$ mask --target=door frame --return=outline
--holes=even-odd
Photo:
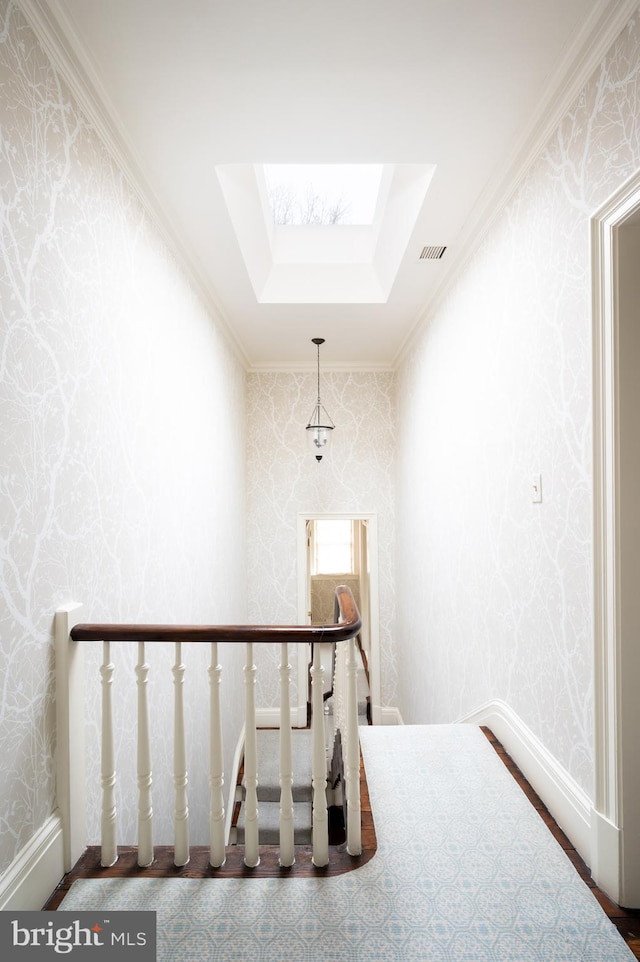
[[[594,879],[616,902],[628,904],[629,879],[626,875],[629,859],[625,860],[625,840],[638,830],[638,824],[631,826],[622,823],[623,773],[627,779],[640,768],[640,762],[623,750],[622,738],[623,726],[621,688],[624,645],[630,643],[621,632],[620,481],[619,452],[618,275],[618,229],[640,209],[640,175],[639,171],[616,191],[591,218],[593,395],[593,533],[594,555],[594,759],[595,767],[594,796],[591,821],[591,868]]]
[[[367,522],[367,538],[369,586],[369,628],[370,632],[369,667],[369,683],[371,703],[371,716],[373,724],[382,724],[381,687],[378,555],[378,531],[377,514],[369,512],[297,512],[297,598],[298,622],[307,623],[309,572],[307,541],[307,522],[318,520],[358,520]],[[306,717],[307,666],[304,659],[299,658],[297,671],[298,699],[298,718],[302,717],[302,700],[304,696],[304,713]]]

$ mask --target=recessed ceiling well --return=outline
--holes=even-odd
[[[298,204],[307,204],[293,223],[275,223],[269,196],[268,173],[262,164],[217,165],[216,171],[236,237],[257,301],[262,304],[309,304],[386,303],[422,207],[435,169],[434,165],[384,164],[374,182],[375,196],[367,223],[361,215],[356,223],[331,222],[331,213],[341,201],[355,204],[352,190],[363,165],[322,165],[325,177],[334,168],[344,187],[324,202],[313,186],[314,165],[296,165],[296,172],[303,194]],[[309,166],[308,192],[305,200],[305,168]],[[320,208],[329,209],[329,218],[319,219]]]

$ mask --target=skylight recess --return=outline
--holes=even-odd
[[[388,300],[423,206],[436,167],[432,164],[334,165],[270,165],[249,162],[217,165],[215,171],[256,299],[260,304],[381,304]],[[308,218],[275,225],[268,198],[267,177],[279,166],[299,171],[298,182],[312,185],[313,196],[326,197],[328,209],[335,204],[336,191],[326,192],[320,181],[308,175],[318,169],[333,173],[341,209],[350,206],[339,221],[310,223]]]
[[[269,202],[275,226],[306,226],[373,225],[380,190],[383,164],[264,164],[264,172]]]

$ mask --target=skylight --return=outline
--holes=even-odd
[[[296,165],[265,165],[258,163],[216,164],[215,171],[257,301],[264,304],[378,304],[387,302],[422,208],[435,170],[434,164]],[[322,199],[315,205],[331,211],[338,205],[341,218],[291,217],[284,223],[275,223],[269,207],[267,177],[272,185],[280,183],[304,198],[309,184],[312,198]],[[280,171],[288,175],[283,180]]]
[[[290,226],[372,225],[375,216],[383,169],[383,164],[281,164],[277,165],[263,165],[268,197],[275,226]]]

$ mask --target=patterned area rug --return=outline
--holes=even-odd
[[[202,960],[274,962],[535,962],[627,962],[634,956],[478,728],[464,725],[362,728],[361,739],[378,841],[377,855],[361,869],[342,876],[323,879],[176,880],[83,880],[75,882],[60,909],[152,909],[158,913],[158,962]]]

